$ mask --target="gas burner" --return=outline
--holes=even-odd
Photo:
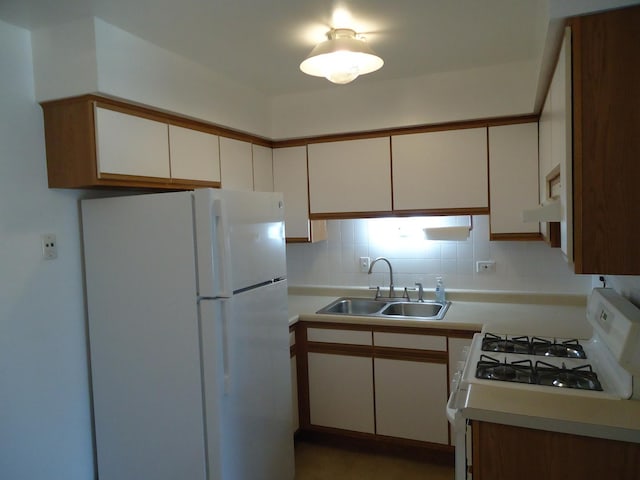
[[[558,342],[554,339],[553,341],[536,337],[531,338],[531,354],[536,355],[550,357],[575,358],[580,359],[586,359],[587,357],[583,347],[577,340],[569,340]]]
[[[476,378],[521,383],[535,383],[534,368],[531,360],[523,360],[508,362],[506,358],[504,362],[486,355],[481,355],[476,367]]]
[[[591,365],[587,364],[572,368],[567,368],[563,362],[561,368],[542,361],[536,361],[535,368],[537,379],[537,383],[541,385],[552,386],[560,388],[572,388],[576,389],[602,391],[602,387],[595,372],[593,372]]]
[[[530,350],[530,344],[529,337],[525,336],[513,337],[509,338],[508,336],[501,337],[487,332],[482,340],[482,345],[481,350],[484,351],[494,352],[511,353],[528,354]]]

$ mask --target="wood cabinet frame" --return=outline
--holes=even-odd
[[[637,136],[640,129],[640,31],[640,5],[571,19],[569,23],[572,32],[573,134],[574,240],[574,261],[576,273],[634,275],[640,274],[640,216],[637,209],[640,204],[640,141]]]
[[[422,328],[318,322],[300,320],[295,326],[297,369],[300,435],[304,437],[330,441],[375,451],[391,451],[405,455],[453,464],[454,446],[433,443],[344,430],[314,425],[310,423],[308,363],[307,353],[311,352],[372,358],[391,359],[443,364],[447,366],[447,379],[449,375],[448,343],[445,351],[376,346],[373,342],[373,332],[400,333],[414,335],[425,335],[471,339],[476,331],[432,328]],[[321,329],[352,330],[370,332],[372,336],[371,345],[355,345],[340,343],[310,342],[307,337],[307,328]],[[451,392],[447,383],[447,395]]]
[[[541,479],[562,480],[569,478],[630,480],[640,478],[640,444],[547,431],[478,421],[473,420],[472,424],[473,450],[473,480],[537,480]]]
[[[273,142],[254,136],[248,135],[215,125],[171,114],[158,110],[99,95],[90,94],[58,100],[42,102],[47,160],[48,182],[50,188],[123,188],[146,188],[164,190],[182,190],[200,187],[220,187],[220,182],[148,177],[100,173],[97,169],[96,134],[94,108],[98,107],[134,116],[216,135],[250,142],[254,144],[271,147]]]

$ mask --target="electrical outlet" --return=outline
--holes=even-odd
[[[359,260],[359,266],[360,272],[367,273],[370,267],[370,257],[360,257]]]
[[[486,261],[477,261],[476,264],[476,271],[477,273],[481,273],[494,272],[495,270],[495,261],[491,261],[490,260]]]
[[[54,234],[45,234],[41,236],[42,247],[42,251],[43,259],[47,260],[51,260],[56,259],[58,255],[56,237]]]

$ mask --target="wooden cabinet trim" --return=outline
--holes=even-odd
[[[427,350],[391,347],[374,346],[373,351],[374,358],[398,360],[421,362],[427,363],[448,364],[448,353],[445,351]]]
[[[490,241],[543,241],[544,239],[541,233],[535,233],[491,233],[489,237]]]
[[[353,356],[372,358],[373,354],[373,347],[371,346],[334,343],[315,342],[307,342],[307,352]]]
[[[403,210],[381,211],[351,212],[343,212],[335,213],[331,212],[313,213],[309,216],[311,220],[328,220],[337,219],[368,218],[395,217],[428,216],[438,216],[447,215],[451,216],[470,215],[485,215],[490,213],[489,207],[472,207],[468,208],[451,208],[429,209]]]
[[[124,100],[122,100],[112,97],[93,94],[84,95],[49,101],[41,102],[42,108],[75,103],[95,102],[99,107],[116,111],[123,113],[158,121],[169,124],[183,127],[234,139],[248,142],[254,144],[269,147],[273,147],[273,142],[266,138],[238,131],[222,126],[208,122],[187,117]]]
[[[305,145],[312,143],[319,143],[374,138],[380,137],[453,130],[460,130],[472,128],[496,126],[523,123],[537,122],[539,118],[538,114],[530,115],[498,117],[482,119],[468,120],[430,124],[357,132],[353,132],[292,139],[279,140],[273,141],[273,148],[280,148]]]

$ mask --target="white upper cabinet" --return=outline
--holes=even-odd
[[[393,210],[428,210],[475,209],[488,210],[487,128],[465,129],[392,136],[393,192]]]
[[[98,178],[103,174],[114,174],[145,177],[170,178],[170,165],[169,160],[167,124],[145,118],[134,116],[108,109],[96,107],[95,111],[96,131],[96,149],[98,169]]]
[[[224,137],[220,137],[221,184],[223,188],[228,189],[253,191],[253,174],[252,147],[251,143]]]
[[[287,242],[293,241],[304,242],[313,240],[312,235],[311,224],[309,220],[308,207],[307,166],[306,146],[293,146],[295,147],[278,148],[273,150],[274,191],[283,193],[285,206],[285,226]]]
[[[220,164],[218,136],[203,132],[173,125],[169,125],[169,143],[171,166],[171,176],[175,179],[186,179],[211,182],[220,182]]]
[[[273,173],[273,164],[272,149],[268,147],[252,144],[253,160],[253,168],[254,190],[264,192],[274,192]]]
[[[310,214],[334,213],[373,212],[391,211],[391,181],[389,136],[378,138],[352,140],[324,143],[316,143],[308,145]]]
[[[491,204],[490,223],[491,234],[506,234],[539,233],[539,223],[530,222],[526,223],[522,221],[522,210],[533,208],[538,202],[538,123],[526,123],[509,125],[489,127],[490,200]]]

